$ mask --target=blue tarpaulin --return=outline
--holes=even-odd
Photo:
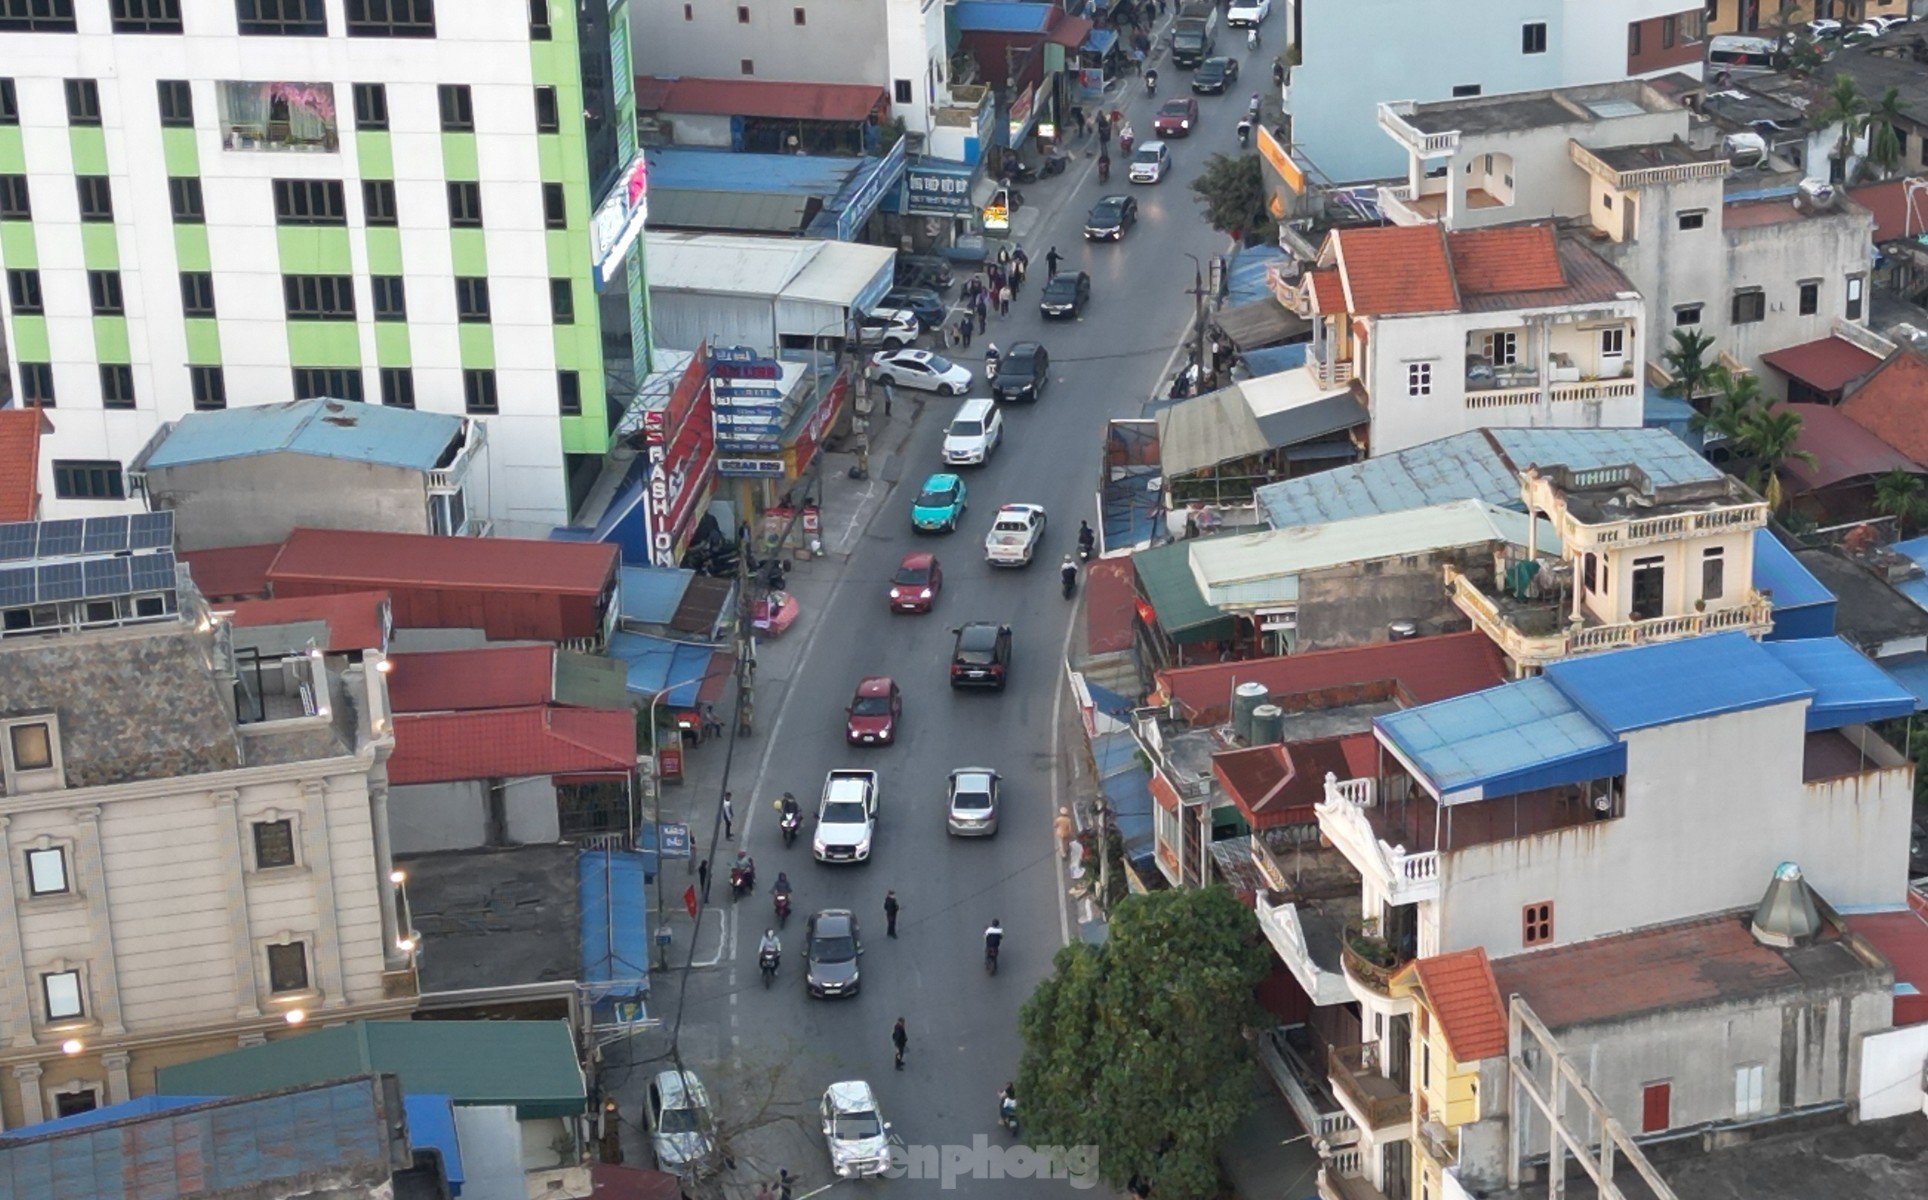
[[[1142,875],[1156,870],[1150,775],[1139,757],[1137,741],[1128,730],[1099,735],[1090,742],[1102,794],[1123,844],[1124,857],[1134,870]]]
[[[1055,4],[1019,2],[1015,0],[961,0],[949,9],[960,30],[968,32],[1023,33],[1042,33],[1046,31]]]
[[[1102,55],[1108,52],[1117,41],[1117,32],[1111,29],[1094,28],[1089,34],[1080,48],[1084,52]]]
[[[580,979],[595,1012],[597,1025],[616,1023],[615,1005],[622,1003],[638,1004],[649,991],[648,960],[650,945],[647,901],[648,855],[620,850],[585,850],[578,858],[581,955]]]
[[[694,708],[703,682],[710,673],[716,650],[711,646],[640,634],[618,631],[611,636],[607,654],[628,664],[626,690],[635,695],[652,697],[669,689],[664,703],[677,708]]]

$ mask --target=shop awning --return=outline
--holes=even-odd
[[[1241,351],[1273,345],[1306,335],[1310,327],[1306,320],[1288,311],[1274,299],[1268,297],[1256,301],[1223,309],[1212,319],[1215,326]]]
[[[654,697],[668,690],[663,703],[676,708],[692,708],[720,694],[734,657],[710,645],[626,632],[612,634],[607,655],[628,664],[627,687],[632,695]]]
[[[1085,39],[1080,49],[1084,52],[1102,55],[1108,53],[1118,40],[1116,30],[1094,28]]]
[[[1179,644],[1195,644],[1222,640],[1233,636],[1234,623],[1231,617],[1207,601],[1191,568],[1190,541],[1180,541],[1140,551],[1131,557],[1140,590],[1149,602],[1166,637]]]
[[[649,990],[649,931],[646,883],[652,855],[616,850],[585,850],[578,857],[578,890],[581,952],[580,981],[595,1014],[596,1024],[611,1024],[615,1019],[614,1006],[619,1003],[639,1003]]]

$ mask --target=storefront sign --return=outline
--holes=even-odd
[[[724,457],[717,460],[716,470],[719,476],[737,478],[781,478],[785,472],[785,465],[781,458]]]
[[[595,286],[600,292],[614,273],[622,257],[641,234],[647,217],[647,163],[643,156],[637,155],[598,207],[591,220],[592,252]]]
[[[1014,100],[1010,106],[1008,118],[1009,145],[1015,149],[1026,133],[1033,114],[1036,98],[1036,85],[1033,84]]]
[[[707,491],[715,448],[715,436],[700,357],[692,361],[663,408],[643,413],[642,430],[647,462],[646,505],[650,562],[663,566],[675,566],[700,495]]]
[[[1300,195],[1305,195],[1305,181],[1303,173],[1292,160],[1283,146],[1271,132],[1260,124],[1256,130],[1256,144],[1261,157],[1294,193]]]
[[[848,198],[837,222],[838,239],[842,241],[854,241],[864,225],[875,212],[885,196],[902,178],[908,155],[908,138],[900,137]]]
[[[972,210],[971,186],[974,172],[969,166],[924,164],[907,167],[904,209],[909,214],[925,216],[968,216]]]

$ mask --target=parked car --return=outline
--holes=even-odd
[[[1195,72],[1190,83],[1191,90],[1198,94],[1223,94],[1239,77],[1239,65],[1236,59],[1222,56],[1217,56],[1204,61]]]
[[[1049,353],[1040,343],[1027,341],[1014,344],[1000,359],[997,373],[991,384],[993,398],[999,401],[1037,400],[1042,398],[1049,383]]]
[[[954,770],[949,775],[947,810],[947,830],[954,836],[993,836],[997,831],[1000,812],[1001,775],[989,768],[971,767]]]
[[[834,1172],[840,1179],[882,1174],[890,1166],[889,1139],[891,1124],[883,1120],[873,1090],[863,1080],[832,1083],[821,1098],[820,1109],[822,1129]]]
[[[1083,271],[1059,273],[1046,284],[1040,298],[1040,312],[1045,319],[1074,319],[1080,316],[1091,295],[1091,283],[1089,274]]]
[[[969,399],[962,405],[945,431],[942,453],[946,465],[983,465],[1001,442],[1003,433],[1002,414],[992,399]]]
[[[889,599],[891,611],[909,613],[930,613],[942,586],[942,572],[937,557],[920,551],[905,554],[891,580]]]
[[[1154,184],[1160,182],[1169,169],[1171,161],[1169,149],[1161,140],[1142,143],[1134,150],[1128,172],[1128,179],[1131,183]]]
[[[1134,198],[1124,195],[1109,195],[1100,199],[1088,213],[1083,234],[1088,241],[1108,240],[1119,241],[1137,221],[1137,204]]]
[[[877,305],[882,308],[901,308],[913,311],[921,323],[927,328],[940,324],[946,315],[947,308],[940,294],[930,288],[898,286],[885,293]]]
[[[1032,562],[1044,536],[1047,518],[1043,506],[1030,503],[1011,503],[1000,507],[985,541],[986,561],[992,566],[1026,566]]]
[[[871,356],[869,370],[870,378],[897,386],[935,392],[941,395],[962,395],[970,389],[974,377],[970,370],[930,351],[906,348],[879,352]]]
[[[858,684],[851,703],[846,710],[846,741],[852,745],[889,745],[894,739],[898,720],[901,715],[902,699],[899,687],[890,676],[872,676],[862,679]]]
[[[1008,680],[1012,650],[1012,631],[1010,626],[991,622],[977,621],[956,628],[949,682],[953,688],[970,687],[987,687],[1002,691]]]
[[[647,1089],[645,1114],[652,1152],[658,1169],[679,1176],[689,1176],[701,1168],[711,1152],[714,1124],[706,1091],[694,1071],[684,1070],[663,1070],[652,1079]]]
[[[812,853],[819,862],[867,862],[871,854],[878,813],[878,777],[875,771],[864,769],[834,769],[828,772],[820,800]]]
[[[866,348],[899,349],[912,343],[924,330],[915,313],[908,309],[892,309],[880,308],[863,315],[859,322],[859,344]]]
[[[848,909],[828,909],[812,914],[806,929],[805,950],[805,977],[807,992],[811,997],[853,996],[858,993],[861,980],[859,959],[862,952],[858,922]]]
[[[959,476],[949,473],[937,473],[929,476],[912,504],[912,527],[919,532],[954,532],[967,505],[967,495],[965,485]]]
[[[1196,98],[1188,96],[1170,98],[1161,106],[1153,121],[1155,133],[1161,137],[1178,138],[1188,137],[1198,119],[1199,110]]]
[[[1272,0],[1232,0],[1226,15],[1226,25],[1234,27],[1254,27],[1262,23],[1269,14]]]
[[[898,286],[928,288],[940,293],[949,289],[955,282],[951,262],[942,256],[933,254],[906,254],[900,252],[895,259],[894,281]]]

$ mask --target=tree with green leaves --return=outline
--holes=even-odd
[[[1885,176],[1893,176],[1900,166],[1903,156],[1899,123],[1909,106],[1901,97],[1897,87],[1889,87],[1871,107],[1868,118],[1870,128],[1868,161]]]
[[[1665,394],[1692,402],[1709,380],[1711,373],[1719,369],[1717,364],[1709,360],[1708,353],[1713,347],[1715,339],[1696,328],[1685,328],[1672,331],[1672,344],[1663,353],[1663,361],[1672,381],[1663,389]]]
[[[1877,512],[1894,518],[1900,535],[1905,537],[1928,516],[1928,496],[1924,496],[1924,485],[1919,475],[1904,468],[1897,468],[1877,478],[1874,489],[1874,507]]]
[[[1780,466],[1793,459],[1813,465],[1814,455],[1796,448],[1804,425],[1803,418],[1786,405],[1771,407],[1760,403],[1752,409],[1741,423],[1736,444],[1753,466],[1750,482],[1775,511],[1781,507],[1783,495],[1779,474]]]
[[[1705,409],[1694,414],[1690,421],[1691,427],[1706,438],[1738,443],[1744,426],[1751,414],[1766,403],[1758,379],[1750,374],[1737,375],[1718,365],[1707,368],[1703,378],[1714,390]]]
[[[1277,225],[1270,215],[1259,156],[1254,154],[1230,155],[1215,153],[1208,158],[1203,171],[1190,185],[1192,192],[1205,207],[1208,224],[1221,232],[1264,241],[1276,241]]]
[[[1260,1019],[1252,991],[1267,974],[1271,960],[1252,911],[1223,886],[1130,896],[1113,911],[1104,945],[1073,944],[1058,952],[1054,971],[1026,1002],[1018,1019],[1023,1048],[1016,1088],[1025,1137],[1032,1145],[1097,1146],[1099,1175],[1115,1188],[1142,1177],[1162,1200],[1209,1200],[1219,1194],[1218,1151],[1251,1106],[1251,1065],[1243,1034]]]
[[[1837,126],[1839,131],[1835,148],[1830,157],[1835,164],[1834,178],[1840,182],[1848,182],[1848,166],[1854,144],[1865,128],[1868,120],[1868,103],[1852,75],[1844,73],[1835,76],[1821,105],[1811,116],[1813,123],[1819,127]]]

